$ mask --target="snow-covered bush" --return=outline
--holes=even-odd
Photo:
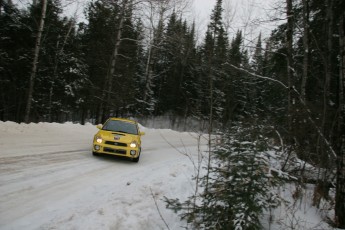
[[[263,136],[264,130],[260,127],[253,128],[233,127],[222,135],[220,143],[213,148],[211,162],[208,174],[201,178],[201,192],[195,196],[190,197],[188,201],[181,203],[177,200],[166,200],[169,207],[181,212],[181,218],[185,218],[195,229],[261,229],[260,216],[265,210],[278,206],[282,200],[274,188],[287,176],[278,169],[271,166],[278,166],[274,147],[268,144],[268,138]]]

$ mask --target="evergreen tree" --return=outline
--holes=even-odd
[[[63,37],[59,42],[59,47],[57,47],[57,55],[56,53],[53,69],[53,74],[51,82],[52,84],[49,93],[50,100],[48,109],[52,109],[48,115],[51,121],[63,121],[67,118],[69,120],[81,120],[82,124],[84,119],[82,114],[78,115],[85,110],[86,95],[85,92],[89,83],[89,78],[87,75],[87,66],[85,62],[85,54],[82,49],[81,39],[82,31],[76,28],[74,20],[65,18],[63,21],[64,23]]]
[[[62,109],[64,106],[69,107],[61,102],[66,101],[63,94],[59,93],[60,88],[64,89],[68,82],[64,82],[65,77],[59,73],[64,73],[74,65],[72,58],[65,56],[65,52],[60,51],[72,52],[66,50],[73,47],[66,45],[69,41],[65,35],[70,31],[73,31],[69,34],[73,35],[74,25],[69,19],[61,19],[60,15],[61,11],[60,1],[48,1],[45,23],[42,33],[42,40],[39,52],[39,56],[36,67],[37,71],[35,75],[33,92],[32,96],[31,111],[33,121],[52,120],[47,118],[55,111],[55,119],[63,111],[65,117],[71,111]],[[0,21],[5,23],[2,32],[11,40],[4,40],[4,49],[12,50],[8,55],[10,62],[3,62],[8,64],[7,71],[4,75],[5,79],[14,79],[10,81],[5,80],[4,83],[8,84],[12,82],[14,90],[19,90],[15,99],[8,98],[12,105],[10,111],[4,103],[6,116],[10,116],[12,120],[20,121],[24,121],[24,110],[28,95],[29,77],[33,60],[32,51],[35,45],[35,39],[37,28],[37,22],[40,20],[42,4],[40,3],[35,5],[31,5],[29,9],[21,11],[15,10],[12,5],[2,16],[5,20]],[[58,85],[55,85],[57,78],[63,79]],[[70,64],[59,65],[68,59]],[[4,90],[3,100],[7,97],[6,88]],[[61,49],[64,43],[65,48]],[[11,45],[12,41],[15,44]],[[17,24],[17,26],[12,25]]]
[[[197,64],[198,66],[197,57],[195,35],[195,25],[193,24],[191,28],[187,29],[185,36],[184,54],[182,52],[182,62],[185,69],[184,72],[185,77],[183,82],[181,84],[181,98],[184,104],[184,116],[192,116],[194,112],[196,112],[194,115],[198,114],[196,111],[198,111],[199,107],[197,102],[199,98],[201,98],[199,94],[200,90],[198,79],[198,75],[196,69]],[[186,27],[186,21],[183,26]]]
[[[333,127],[337,126],[340,108],[339,96],[341,77],[339,73],[339,44],[338,39],[335,35],[339,33],[338,23],[343,12],[343,2],[331,0],[325,1],[310,0],[307,5],[305,1],[298,1],[293,5],[292,12],[294,16],[293,35],[295,40],[293,50],[288,53],[284,46],[286,42],[284,35],[285,31],[291,27],[291,20],[289,26],[286,24],[282,25],[273,31],[270,41],[270,48],[273,54],[269,55],[267,62],[271,66],[264,71],[269,75],[288,85],[287,72],[283,67],[287,65],[282,57],[286,54],[292,56],[289,67],[292,72],[294,80],[290,86],[289,92],[293,99],[291,103],[294,107],[294,111],[288,115],[293,117],[293,124],[292,131],[294,145],[299,157],[327,169],[319,178],[319,187],[323,189],[319,194],[328,194],[328,187],[323,185],[327,184],[328,173],[336,168],[339,170],[339,164],[335,164],[336,157],[342,156],[341,150],[337,156],[336,151],[338,132]],[[266,98],[265,103],[269,102],[276,111],[276,117],[287,109],[283,104],[273,103],[270,98]],[[286,130],[286,118],[281,120],[276,120],[276,124]],[[305,64],[305,55],[309,55],[307,70]],[[306,33],[312,38],[308,44],[305,38]],[[308,28],[308,31],[300,34],[300,28]],[[308,23],[303,25],[297,23],[301,22]],[[306,15],[312,15],[312,17],[308,17],[306,21]],[[280,95],[276,91],[275,95]],[[342,183],[341,180],[336,183]],[[306,52],[307,48],[310,52]]]
[[[133,7],[129,2],[128,8],[125,13],[122,31],[122,38],[121,45],[119,49],[119,53],[117,59],[117,64],[115,70],[115,74],[113,94],[111,95],[112,109],[113,110],[118,112],[112,114],[130,114],[136,116],[138,104],[136,104],[136,98],[135,89],[139,87],[136,82],[138,72],[137,68],[140,61],[138,61],[144,57],[138,52],[142,49],[141,45],[142,35],[142,24],[140,20],[134,21],[135,16],[133,14]]]
[[[137,70],[139,58],[140,41],[141,37],[140,32],[140,23],[133,22],[133,10],[132,5],[128,3],[124,9],[118,3],[99,0],[89,5],[88,12],[89,25],[86,32],[85,36],[87,61],[89,69],[89,74],[92,85],[90,94],[94,97],[90,98],[92,106],[91,107],[92,113],[99,113],[101,118],[99,122],[109,116],[118,116],[132,111],[135,107],[137,97],[136,90],[138,82],[138,74]],[[116,58],[116,66],[110,66],[114,58]],[[119,45],[115,48],[117,53],[114,57],[114,47],[115,43]],[[109,93],[109,84],[111,84],[111,89]],[[108,72],[113,68],[112,73]]]
[[[246,79],[246,75],[240,70],[233,68],[246,68],[247,63],[244,62],[247,60],[242,49],[243,42],[242,31],[237,31],[235,38],[232,40],[229,51],[228,58],[228,63],[230,66],[229,70],[228,79],[225,83],[226,89],[225,87],[226,92],[224,116],[223,122],[226,123],[233,119],[237,119],[239,115],[240,116],[244,116],[244,108],[248,100],[247,95],[248,86],[243,83]]]
[[[253,55],[252,66],[253,69],[256,74],[263,75],[263,51],[261,38],[261,34],[260,32],[257,43],[255,47],[255,50]]]
[[[166,71],[157,79],[160,79],[158,85],[160,85],[158,94],[160,99],[159,104],[159,109],[161,113],[171,112],[175,116],[184,116],[191,110],[188,107],[186,94],[187,92],[196,91],[191,83],[193,80],[189,77],[193,78],[193,74],[192,65],[195,53],[194,48],[195,43],[194,38],[194,33],[193,29],[189,29],[186,22],[182,22],[182,18],[178,19],[174,11],[168,22],[164,35],[164,39],[162,47],[164,53],[161,64]],[[191,94],[191,98],[196,96]],[[188,84],[191,88],[185,86]]]
[[[202,55],[201,66],[203,73],[203,79],[202,83],[205,90],[202,94],[202,98],[207,98],[207,103],[204,103],[202,111],[203,115],[208,115],[209,119],[213,119],[220,120],[223,115],[224,96],[224,81],[227,77],[224,64],[226,63],[226,57],[228,50],[228,38],[222,22],[222,0],[218,0],[211,14],[211,21],[206,32],[204,43],[202,46]]]
[[[108,64],[112,53],[116,28],[116,16],[119,10],[117,6],[105,1],[98,0],[89,4],[87,8],[87,18],[89,22],[88,27],[86,28],[84,40],[85,46],[86,60],[88,67],[88,73],[91,82],[90,95],[94,95],[90,98],[89,107],[94,117],[97,117],[100,109],[100,104],[103,103],[102,98],[103,91],[107,85],[106,78]]]
[[[84,86],[86,81],[85,68],[83,60],[79,58],[79,50],[74,48],[79,44],[73,43],[75,34],[75,24],[73,19],[61,18],[62,9],[60,1],[56,0],[47,2],[47,15],[45,21],[45,28],[43,32],[44,39],[42,42],[38,67],[37,77],[35,85],[33,109],[37,120],[58,121],[63,121],[72,119],[73,113],[77,111],[76,104],[79,100],[78,93]],[[40,4],[32,5],[30,11],[30,15],[32,26],[34,26],[35,21],[39,15],[40,9]]]
[[[24,117],[26,91],[28,84],[27,75],[30,70],[30,65],[32,49],[34,42],[32,39],[31,29],[27,24],[28,19],[26,10],[21,11],[14,6],[6,2],[2,2],[2,12],[0,15],[0,73],[1,77],[0,84],[0,119],[5,121],[10,120],[18,122],[22,121]]]
[[[263,95],[265,82],[261,79],[260,79],[250,76],[248,82],[252,83],[251,84],[250,89],[250,93],[248,97],[249,101],[249,103],[248,103],[251,108],[250,114],[261,114],[263,111],[264,106],[263,103]],[[260,32],[258,39],[254,52],[251,65],[251,68],[255,74],[262,76],[264,76],[264,54],[262,46],[261,36]]]
[[[241,124],[238,126],[234,125],[222,135],[221,143],[213,148],[212,166],[210,172],[210,178],[202,177],[200,186],[205,187],[208,182],[208,188],[183,202],[176,200],[166,199],[168,207],[180,212],[181,219],[184,219],[196,229],[262,229],[260,220],[264,211],[276,207],[280,204],[281,198],[274,188],[283,182],[283,180],[288,178],[287,174],[273,167],[277,159],[272,159],[270,152],[274,148],[267,143],[267,137],[263,136],[264,133],[268,134],[269,130],[262,125],[254,126],[249,122],[249,126]]]

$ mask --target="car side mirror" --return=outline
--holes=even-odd
[[[145,135],[145,132],[140,132],[139,135],[141,136]]]
[[[101,130],[103,126],[100,124],[99,123],[96,127]]]

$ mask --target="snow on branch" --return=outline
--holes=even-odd
[[[322,132],[320,128],[311,117],[311,112],[310,110],[303,99],[298,91],[295,87],[296,86],[293,86],[289,89],[291,90],[296,93],[300,102],[303,106],[305,110],[308,114],[308,119],[314,127],[315,128],[317,132],[323,140],[327,147],[330,151],[333,157],[337,158],[337,155],[334,150],[330,143],[327,139]],[[276,79],[259,75],[255,73],[249,71],[245,69],[241,68],[229,63],[225,63],[227,64],[235,69],[246,73],[250,75],[258,78],[267,80],[278,83],[280,85],[286,89],[288,89],[290,88],[282,82]]]

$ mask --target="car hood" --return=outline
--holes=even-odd
[[[125,133],[116,132],[108,131],[101,130],[95,135],[100,136],[105,140],[114,141],[126,143],[130,143],[133,141],[138,141],[138,135],[129,134]]]

